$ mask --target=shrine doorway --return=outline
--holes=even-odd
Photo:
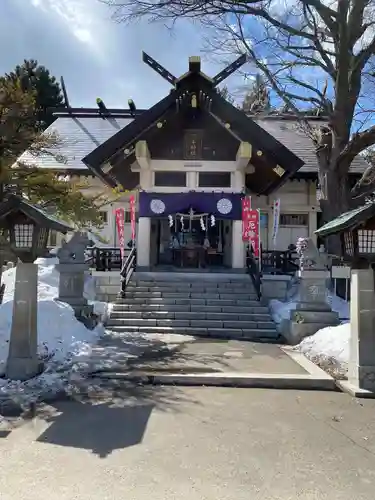
[[[190,219],[188,213],[174,214],[172,222],[170,217],[161,217],[154,220],[155,225],[151,237],[152,261],[156,267],[170,270],[193,269],[217,270],[231,267],[231,221],[219,219],[213,219],[207,214],[202,215],[198,214]]]

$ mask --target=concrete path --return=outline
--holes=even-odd
[[[35,419],[18,425],[11,431],[3,424],[0,442],[0,457],[1,465],[0,484],[1,500],[115,500],[297,500],[373,500],[375,479],[375,401],[359,402],[342,393],[205,388],[187,389],[168,387],[139,387],[129,385],[113,399],[113,394],[108,400],[67,402],[43,408]]]
[[[140,340],[141,344],[134,342],[131,358],[121,358],[123,352],[128,350],[128,338],[116,333],[109,333],[94,352],[94,360],[100,365],[101,360],[107,359],[109,367],[132,371],[139,370],[150,372],[212,373],[237,372],[242,373],[307,374],[306,370],[285,353],[278,345],[243,341],[219,339],[204,339],[181,335],[167,335],[160,334]]]
[[[183,335],[160,334],[146,335],[135,338],[123,333],[108,331],[106,335],[93,350],[88,367],[89,371],[104,378],[115,378],[155,384],[189,385],[187,386],[201,385],[270,388],[336,390],[335,380],[321,370],[302,355],[292,350],[285,351],[282,346],[259,342],[205,338],[199,338]]]

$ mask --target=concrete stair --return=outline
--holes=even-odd
[[[110,330],[118,332],[173,333],[207,337],[256,340],[260,341],[275,342],[280,341],[279,335],[273,322],[266,303],[259,301],[249,277],[245,275],[204,274],[164,273],[136,273],[127,288],[126,298],[116,300],[106,326]]]

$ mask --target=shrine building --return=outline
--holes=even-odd
[[[33,160],[27,151],[20,159],[68,176],[72,183],[86,177],[92,193],[106,189],[113,199],[108,207],[102,208],[104,225],[99,233],[108,246],[118,247],[114,208],[125,207],[126,240],[130,239],[129,197],[132,192],[136,198],[137,223],[136,240],[138,269],[200,266],[200,248],[208,249],[205,266],[244,269],[246,249],[242,239],[241,201],[244,196],[251,196],[253,208],[260,209],[260,234],[263,249],[273,249],[272,234],[272,208],[275,199],[280,199],[280,223],[275,250],[285,250],[300,237],[315,237],[314,232],[320,224],[320,211],[317,193],[317,162],[312,142],[302,131],[295,116],[279,114],[250,116],[218,94],[218,86],[245,62],[245,55],[212,78],[202,71],[200,57],[190,57],[186,73],[177,78],[144,52],[143,61],[170,83],[170,93],[149,109],[141,110],[130,100],[127,109],[109,109],[99,98],[96,108],[73,108],[69,106],[56,110],[56,120],[46,131],[56,131],[62,140],[63,163],[49,155]],[[357,157],[353,163],[351,175],[354,182],[363,172],[367,164]],[[312,115],[309,120],[317,126],[324,125],[326,119]],[[180,248],[191,248],[190,256],[183,258]]]

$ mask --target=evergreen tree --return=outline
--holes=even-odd
[[[25,60],[21,65],[17,65],[13,71],[5,75],[5,78],[15,83],[20,80],[23,91],[30,90],[34,91],[35,111],[34,115],[35,121],[35,126],[38,131],[45,130],[48,126],[52,124],[55,119],[51,111],[52,108],[64,105],[64,100],[59,83],[54,76],[51,75],[48,69],[41,65],[35,60]]]
[[[96,227],[100,227],[102,222],[99,212],[100,207],[109,202],[103,195],[91,196],[85,196],[82,192],[86,186],[81,184],[72,184],[55,172],[46,171],[38,168],[38,157],[45,154],[51,155],[60,162],[65,163],[60,151],[61,139],[54,133],[39,133],[35,126],[37,108],[35,91],[25,87],[21,81],[9,76],[0,77],[0,177],[1,199],[9,192],[19,193],[26,197],[33,203],[37,203],[48,209],[68,222],[74,223],[79,227],[84,227],[91,224]],[[16,162],[24,150],[28,150],[34,160],[28,164]]]

